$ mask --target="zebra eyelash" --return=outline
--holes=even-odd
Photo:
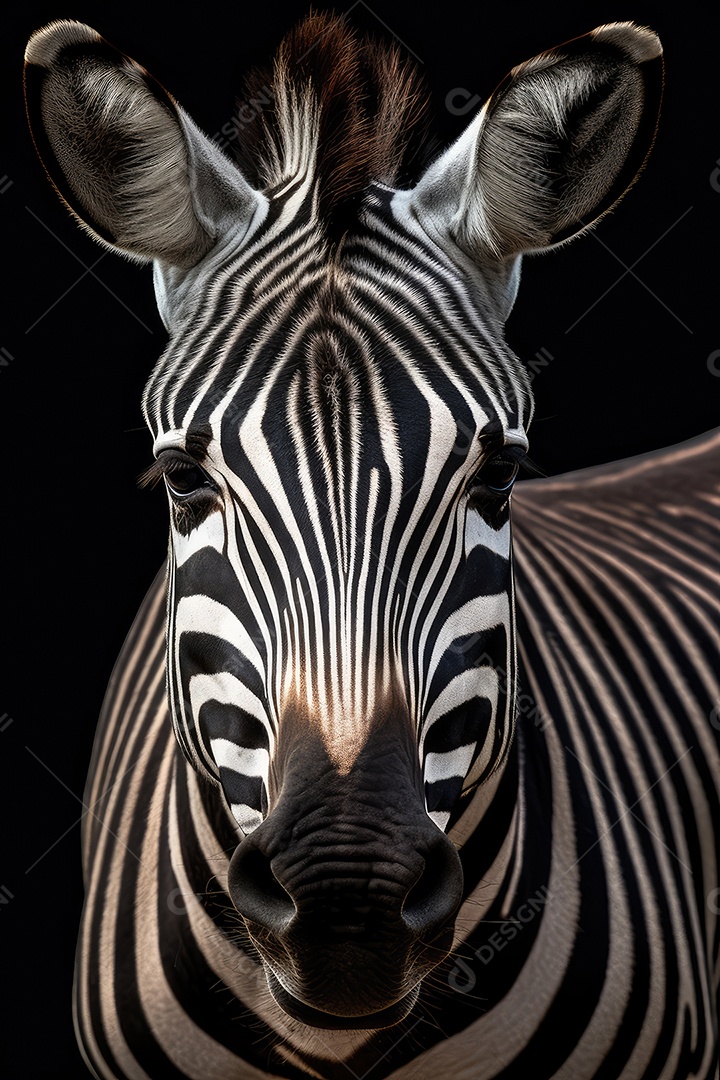
[[[525,454],[519,463],[521,472],[528,474],[529,477],[534,478],[547,478],[547,474],[531,459]]]
[[[137,484],[140,489],[153,488],[164,478],[165,470],[163,463],[159,460],[155,460],[137,477]]]
[[[165,480],[172,471],[177,471],[197,469],[204,474],[202,466],[192,458],[181,452],[168,450],[162,452],[156,460],[152,462],[150,466],[139,475],[137,483],[140,488],[155,487],[161,480]]]

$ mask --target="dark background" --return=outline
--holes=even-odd
[[[73,1039],[70,1006],[73,949],[82,896],[79,845],[82,791],[96,717],[115,655],[166,548],[166,509],[162,492],[139,492],[135,480],[152,456],[139,405],[142,388],[165,339],[153,302],[150,271],[104,253],[74,225],[47,183],[26,130],[21,89],[22,55],[28,34],[52,19],[69,16],[87,22],[151,70],[211,136],[231,118],[235,91],[247,66],[266,59],[282,35],[307,9],[300,2],[226,6],[206,0],[192,17],[174,5],[39,4],[32,1],[16,7],[3,43],[3,127],[0,187],[5,302],[0,327],[0,425],[5,492],[2,528],[2,670],[0,674],[0,757],[5,771],[0,796],[3,844],[0,850],[0,960],[5,998],[0,1013],[1,1073],[7,1079],[85,1076]],[[458,89],[483,100],[512,65],[606,21],[630,19],[659,31],[666,50],[665,102],[656,146],[643,176],[619,207],[592,235],[552,254],[526,261],[520,297],[507,331],[512,345],[526,360],[536,359],[537,418],[531,433],[531,456],[549,474],[615,459],[675,443],[714,427],[720,419],[720,329],[716,320],[720,202],[720,107],[718,89],[718,16],[699,4],[587,3],[570,6],[436,2],[424,9],[385,0],[336,5],[364,30],[395,35],[418,59],[434,96],[438,132],[444,140],[458,134],[469,118],[449,112],[445,99]]]

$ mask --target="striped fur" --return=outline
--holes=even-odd
[[[215,459],[207,454],[204,466],[231,489],[230,515],[216,515],[186,537],[177,509],[170,588],[177,598],[170,626],[170,690],[179,741],[196,767],[214,776],[221,767],[204,748],[199,701],[184,708],[188,693],[175,676],[183,667],[183,633],[201,620],[219,638],[229,634],[218,625],[225,618],[240,619],[232,637],[257,673],[255,691],[248,676],[243,708],[266,725],[264,779],[268,800],[268,765],[287,700],[302,697],[306,709],[319,715],[328,751],[352,759],[362,746],[368,715],[402,683],[416,727],[433,721],[433,703],[445,686],[434,675],[456,638],[476,635],[471,649],[477,659],[487,653],[505,671],[515,662],[506,579],[509,538],[505,509],[492,525],[474,513],[457,519],[457,508],[484,448],[474,433],[505,430],[507,443],[522,446],[531,405],[526,374],[489,327],[479,341],[482,311],[419,233],[399,239],[388,219],[389,196],[379,187],[366,208],[366,233],[343,243],[342,260],[329,276],[311,221],[299,229],[293,207],[294,236],[287,238],[284,217],[262,229],[256,241],[214,278],[216,288],[192,318],[200,328],[232,291],[243,314],[240,325],[235,309],[214,323],[211,343],[201,330],[197,341],[212,354],[212,367],[199,366],[193,334],[178,334],[147,387],[144,407],[159,448],[184,443],[185,432],[210,430]],[[239,568],[233,611],[190,599],[181,574],[199,545],[212,547]],[[475,612],[466,627],[455,621],[457,575],[472,555],[498,563],[496,612],[487,614],[487,638]],[[428,559],[438,564],[438,600],[420,608]],[[444,314],[462,305],[475,310],[470,334]],[[238,823],[248,828],[261,817],[259,804],[237,803]],[[505,715],[496,724],[506,746],[511,730],[510,704],[490,688]],[[386,270],[403,252],[403,281],[388,282]],[[469,784],[497,764],[497,757],[467,769]],[[456,339],[452,366],[436,342],[447,334]],[[246,549],[252,566],[265,568],[265,578],[248,578],[241,552]],[[418,421],[429,429],[430,440],[413,439]],[[269,695],[273,712],[266,720],[260,698]],[[456,647],[457,675],[469,657]],[[274,463],[277,456],[293,464],[282,474]],[[416,369],[420,352],[427,358],[426,375]],[[438,811],[443,826],[450,810],[446,800]],[[404,311],[413,311],[412,323],[402,326]],[[506,627],[500,637],[492,631],[499,621]],[[294,505],[299,484],[304,501]]]
[[[75,1009],[78,1038],[97,1077],[431,1077],[439,1068],[461,1078],[717,1077],[717,749],[712,711],[718,696],[712,621],[717,609],[716,519],[704,510],[716,496],[715,438],[651,459],[520,489],[514,580],[508,503],[534,408],[526,370],[502,340],[523,252],[564,242],[602,215],[632,182],[652,140],[658,110],[660,46],[652,32],[615,23],[516,68],[451,148],[399,186],[424,131],[417,79],[394,51],[359,40],[341,20],[316,15],[283,42],[272,74],[272,106],[251,128],[236,169],[143,69],[79,23],[52,24],[28,43],[26,89],[35,142],[56,188],[87,229],[113,249],[154,261],[156,294],[170,340],[147,385],[143,404],[157,459],[146,479],[166,482],[172,524],[167,576],[156,581],[118,663],[98,731],[87,794],[95,812],[83,836],[87,898],[78,950]]]
[[[164,572],[159,574],[117,664],[105,703],[86,800],[94,809],[84,841],[88,896],[78,957],[78,1024],[87,1053],[101,1076],[285,1077],[366,1075],[428,1080],[442,1070],[461,1080],[621,1077],[625,1080],[672,1080],[718,1076],[718,862],[720,753],[717,714],[720,691],[717,638],[720,603],[720,432],[670,450],[553,479],[521,483],[513,497],[520,668],[517,729],[508,770],[491,808],[481,816],[472,803],[450,834],[460,848],[467,883],[453,952],[424,987],[416,1010],[397,1028],[374,1034],[313,1031],[288,1019],[269,997],[259,965],[236,949],[239,928],[225,888],[233,824],[176,751],[163,690]],[[119,901],[133,911],[138,894],[154,896],[141,948],[117,934]],[[169,1029],[151,1036],[146,1026],[160,996]],[[120,985],[136,1002],[125,1020],[116,1016]],[[153,793],[147,816],[128,813],[148,789]],[[162,888],[145,880],[158,860],[163,868]],[[568,1021],[571,1007],[584,1017]]]

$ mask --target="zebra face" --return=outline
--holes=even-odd
[[[157,459],[149,475],[166,483],[171,513],[168,614],[168,691],[177,738],[190,764],[216,787],[218,814],[230,812],[239,840],[228,866],[227,890],[263,963],[274,999],[290,1014],[316,1027],[383,1027],[407,1015],[428,972],[447,955],[463,887],[459,859],[446,831],[470,800],[489,800],[511,743],[515,672],[509,498],[526,444],[531,405],[527,375],[503,342],[503,323],[514,301],[521,253],[550,247],[582,231],[618,199],[642,163],[655,128],[656,37],[629,24],[612,24],[515,68],[453,146],[403,186],[399,181],[423,113],[416,75],[395,51],[358,39],[340,19],[313,17],[282,43],[270,81],[272,108],[242,133],[239,168],[223,155],[147,72],[80,23],[58,22],[33,36],[27,51],[27,105],[39,152],[60,193],[88,230],[109,247],[154,262],[156,294],[171,341],[146,389],[144,405]]]
[[[363,1001],[362,1027],[392,1022],[409,1009],[420,981],[452,941],[451,919],[460,900],[462,877],[454,847],[443,832],[453,811],[504,762],[513,727],[512,675],[514,664],[509,498],[526,445],[523,427],[531,403],[516,361],[482,334],[479,311],[471,324],[453,316],[458,307],[478,308],[462,275],[425,239],[423,256],[434,258],[433,313],[422,312],[432,291],[418,287],[408,255],[404,288],[405,339],[398,341],[399,299],[366,272],[367,243],[392,224],[395,246],[403,235],[415,261],[421,240],[406,233],[388,201],[379,202],[339,264],[328,265],[323,246],[312,250],[278,299],[265,299],[248,329],[242,307],[227,316],[227,353],[197,392],[197,365],[189,369],[190,393],[166,376],[176,357],[172,344],[145,394],[151,419],[183,417],[183,425],[160,431],[155,440],[157,467],[167,486],[172,526],[169,584],[168,685],[178,739],[193,765],[220,787],[244,838],[230,866],[230,892],[265,963],[273,993],[286,1009],[307,1022],[351,1024],[349,1010]],[[237,295],[252,273],[242,258],[229,269]],[[443,334],[456,339],[452,358],[435,344]],[[354,961],[338,976],[337,950]],[[257,259],[275,239],[256,237]],[[174,396],[159,409],[163,387],[170,385]],[[328,925],[335,937],[320,942]]]

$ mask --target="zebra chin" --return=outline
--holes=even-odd
[[[262,961],[268,987],[275,1001],[286,1014],[309,1026],[334,1029],[378,1029],[395,1025],[409,1014],[417,1002],[423,980],[447,956],[453,941],[453,922],[449,917],[439,932],[434,928],[427,937],[412,930],[405,918],[381,920],[350,926],[335,925],[324,918],[306,922],[296,913],[282,933],[246,919],[249,935]],[[449,895],[438,881],[438,890],[444,896]]]
[[[266,967],[266,975],[269,989],[274,999],[284,1012],[296,1020],[308,1026],[332,1030],[346,1030],[379,1029],[391,1027],[402,1021],[412,1010],[418,1000],[420,989],[419,984],[397,1001],[377,1011],[351,1015],[319,1009],[297,998],[284,987],[272,969]]]

